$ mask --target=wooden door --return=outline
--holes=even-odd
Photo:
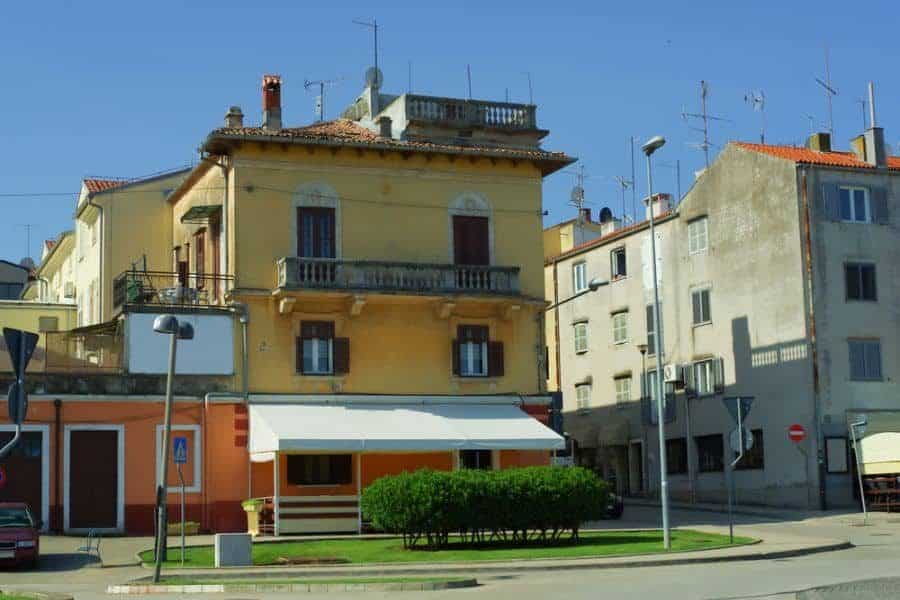
[[[23,432],[17,445],[8,456],[0,461],[0,467],[4,472],[4,482],[0,489],[0,502],[27,502],[36,517],[46,522],[49,516],[42,513],[42,469],[43,465],[42,444],[42,432]],[[2,431],[0,435],[0,448],[13,438],[13,432]]]
[[[459,216],[453,216],[454,253],[454,263],[462,265],[490,265],[489,225],[487,217]]]
[[[112,529],[116,528],[118,523],[118,481],[119,473],[118,454],[119,432],[115,430],[72,430],[70,434],[68,483],[69,487],[69,527],[73,529],[107,528]]]

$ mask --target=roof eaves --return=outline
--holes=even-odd
[[[218,162],[207,156],[202,159],[190,172],[180,184],[168,195],[167,200],[170,204],[175,205],[186,192],[196,184],[198,180],[210,170],[214,166],[219,165]]]
[[[151,176],[124,181],[121,185],[116,186],[94,192],[89,192],[89,196],[93,197],[107,193],[119,192],[132,186],[142,184],[148,183],[178,175],[188,173],[192,171],[193,167],[186,167],[151,175]]]
[[[615,231],[607,235],[583,243],[555,256],[550,257],[545,260],[545,266],[573,257],[597,247],[629,236],[634,233],[649,228],[649,220],[646,220]],[[678,211],[673,209],[655,218],[653,223],[658,224],[670,221],[678,216]]]

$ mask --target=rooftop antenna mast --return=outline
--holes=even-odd
[[[680,159],[676,159],[675,163],[669,162],[663,162],[659,164],[665,167],[674,169],[676,177],[676,187],[677,191],[676,206],[681,200],[681,178]]]
[[[765,93],[761,90],[756,91],[751,91],[745,94],[744,100],[752,106],[753,110],[760,113],[761,117],[761,124],[760,143],[765,145],[766,116],[765,118]]]
[[[333,86],[338,84],[343,78],[337,78],[339,79],[327,80],[304,80],[304,87],[308,93],[311,88],[318,86],[319,90],[319,93],[316,99],[316,109],[318,120],[320,122],[325,120],[325,92],[326,86]]]
[[[358,20],[353,20],[353,23],[369,28],[373,31],[373,43],[374,65],[377,72],[378,66],[378,27],[377,20],[374,19],[370,22]]]
[[[576,207],[577,211],[577,223],[581,224],[583,220],[583,209],[585,201],[584,178],[585,180],[584,165],[580,165],[576,175],[576,183],[573,187],[570,194],[570,205]]]
[[[857,98],[856,103],[860,105],[861,109],[862,117],[862,128],[864,132],[867,128],[867,119],[866,115],[867,105],[867,100],[864,98]]]
[[[467,85],[467,96],[468,100],[472,100],[472,90],[471,73],[471,69],[469,64],[466,65]]]
[[[26,247],[25,258],[31,258],[30,249],[31,251],[31,233],[32,229],[37,228],[38,224],[25,223],[27,224],[19,224],[15,226],[18,228],[24,228],[26,233]]]
[[[533,95],[532,78],[530,72],[524,72],[524,75],[526,75],[527,79],[529,99],[529,105],[534,105]]]
[[[630,141],[631,163],[631,178],[630,182],[632,191],[632,217],[634,222],[637,222],[638,218],[636,206],[636,196],[635,173],[635,161],[634,144],[637,138],[634,136],[630,136],[629,141]]]
[[[809,114],[804,114],[804,118],[808,119],[808,134],[813,135],[816,131],[816,124],[815,126],[816,116]]]
[[[689,113],[684,110],[682,112],[682,118],[687,122],[691,119],[701,119],[703,124],[702,128],[690,127],[695,131],[703,133],[703,142],[691,145],[704,150],[705,164],[708,169],[709,165],[709,148],[713,145],[710,141],[709,136],[709,121],[715,121],[730,122],[730,120],[722,117],[709,115],[707,109],[707,98],[709,94],[709,86],[705,80],[701,80],[700,84],[701,106],[701,113]]]
[[[830,77],[829,56],[828,47],[826,44],[824,51],[825,65],[825,81],[817,77],[814,79],[823,89],[826,97],[828,116],[828,131],[832,138],[834,138],[832,98],[839,93],[832,85]]]
[[[627,216],[626,211],[626,207],[625,190],[633,186],[633,181],[628,179],[624,176],[615,176],[614,178],[615,182],[619,185],[621,189],[622,203],[622,215],[623,223],[626,219],[635,220]]]

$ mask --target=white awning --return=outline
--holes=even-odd
[[[273,404],[250,404],[249,409],[250,425],[249,448],[252,460],[271,460],[271,452],[397,452],[466,449],[494,449],[547,450],[564,448],[564,439],[514,404],[356,404],[334,405],[277,403]]]

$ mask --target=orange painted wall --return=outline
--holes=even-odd
[[[424,468],[447,471],[452,470],[453,464],[451,452],[431,452],[433,453],[397,454],[365,454],[362,459],[362,481],[364,487],[369,485],[379,478],[388,475],[398,474],[406,471],[411,472]]]
[[[531,466],[544,466],[550,464],[550,454],[548,451],[536,450],[502,450],[500,453],[500,469]]]
[[[274,496],[274,461],[267,462],[255,462],[250,464],[251,474],[251,487],[252,491],[251,496],[255,498]]]
[[[353,455],[351,469],[351,483],[343,485],[290,485],[287,481],[287,463],[283,454],[279,459],[279,470],[280,496],[288,496],[353,495],[357,495],[357,481],[356,477],[357,473],[358,455]]]

